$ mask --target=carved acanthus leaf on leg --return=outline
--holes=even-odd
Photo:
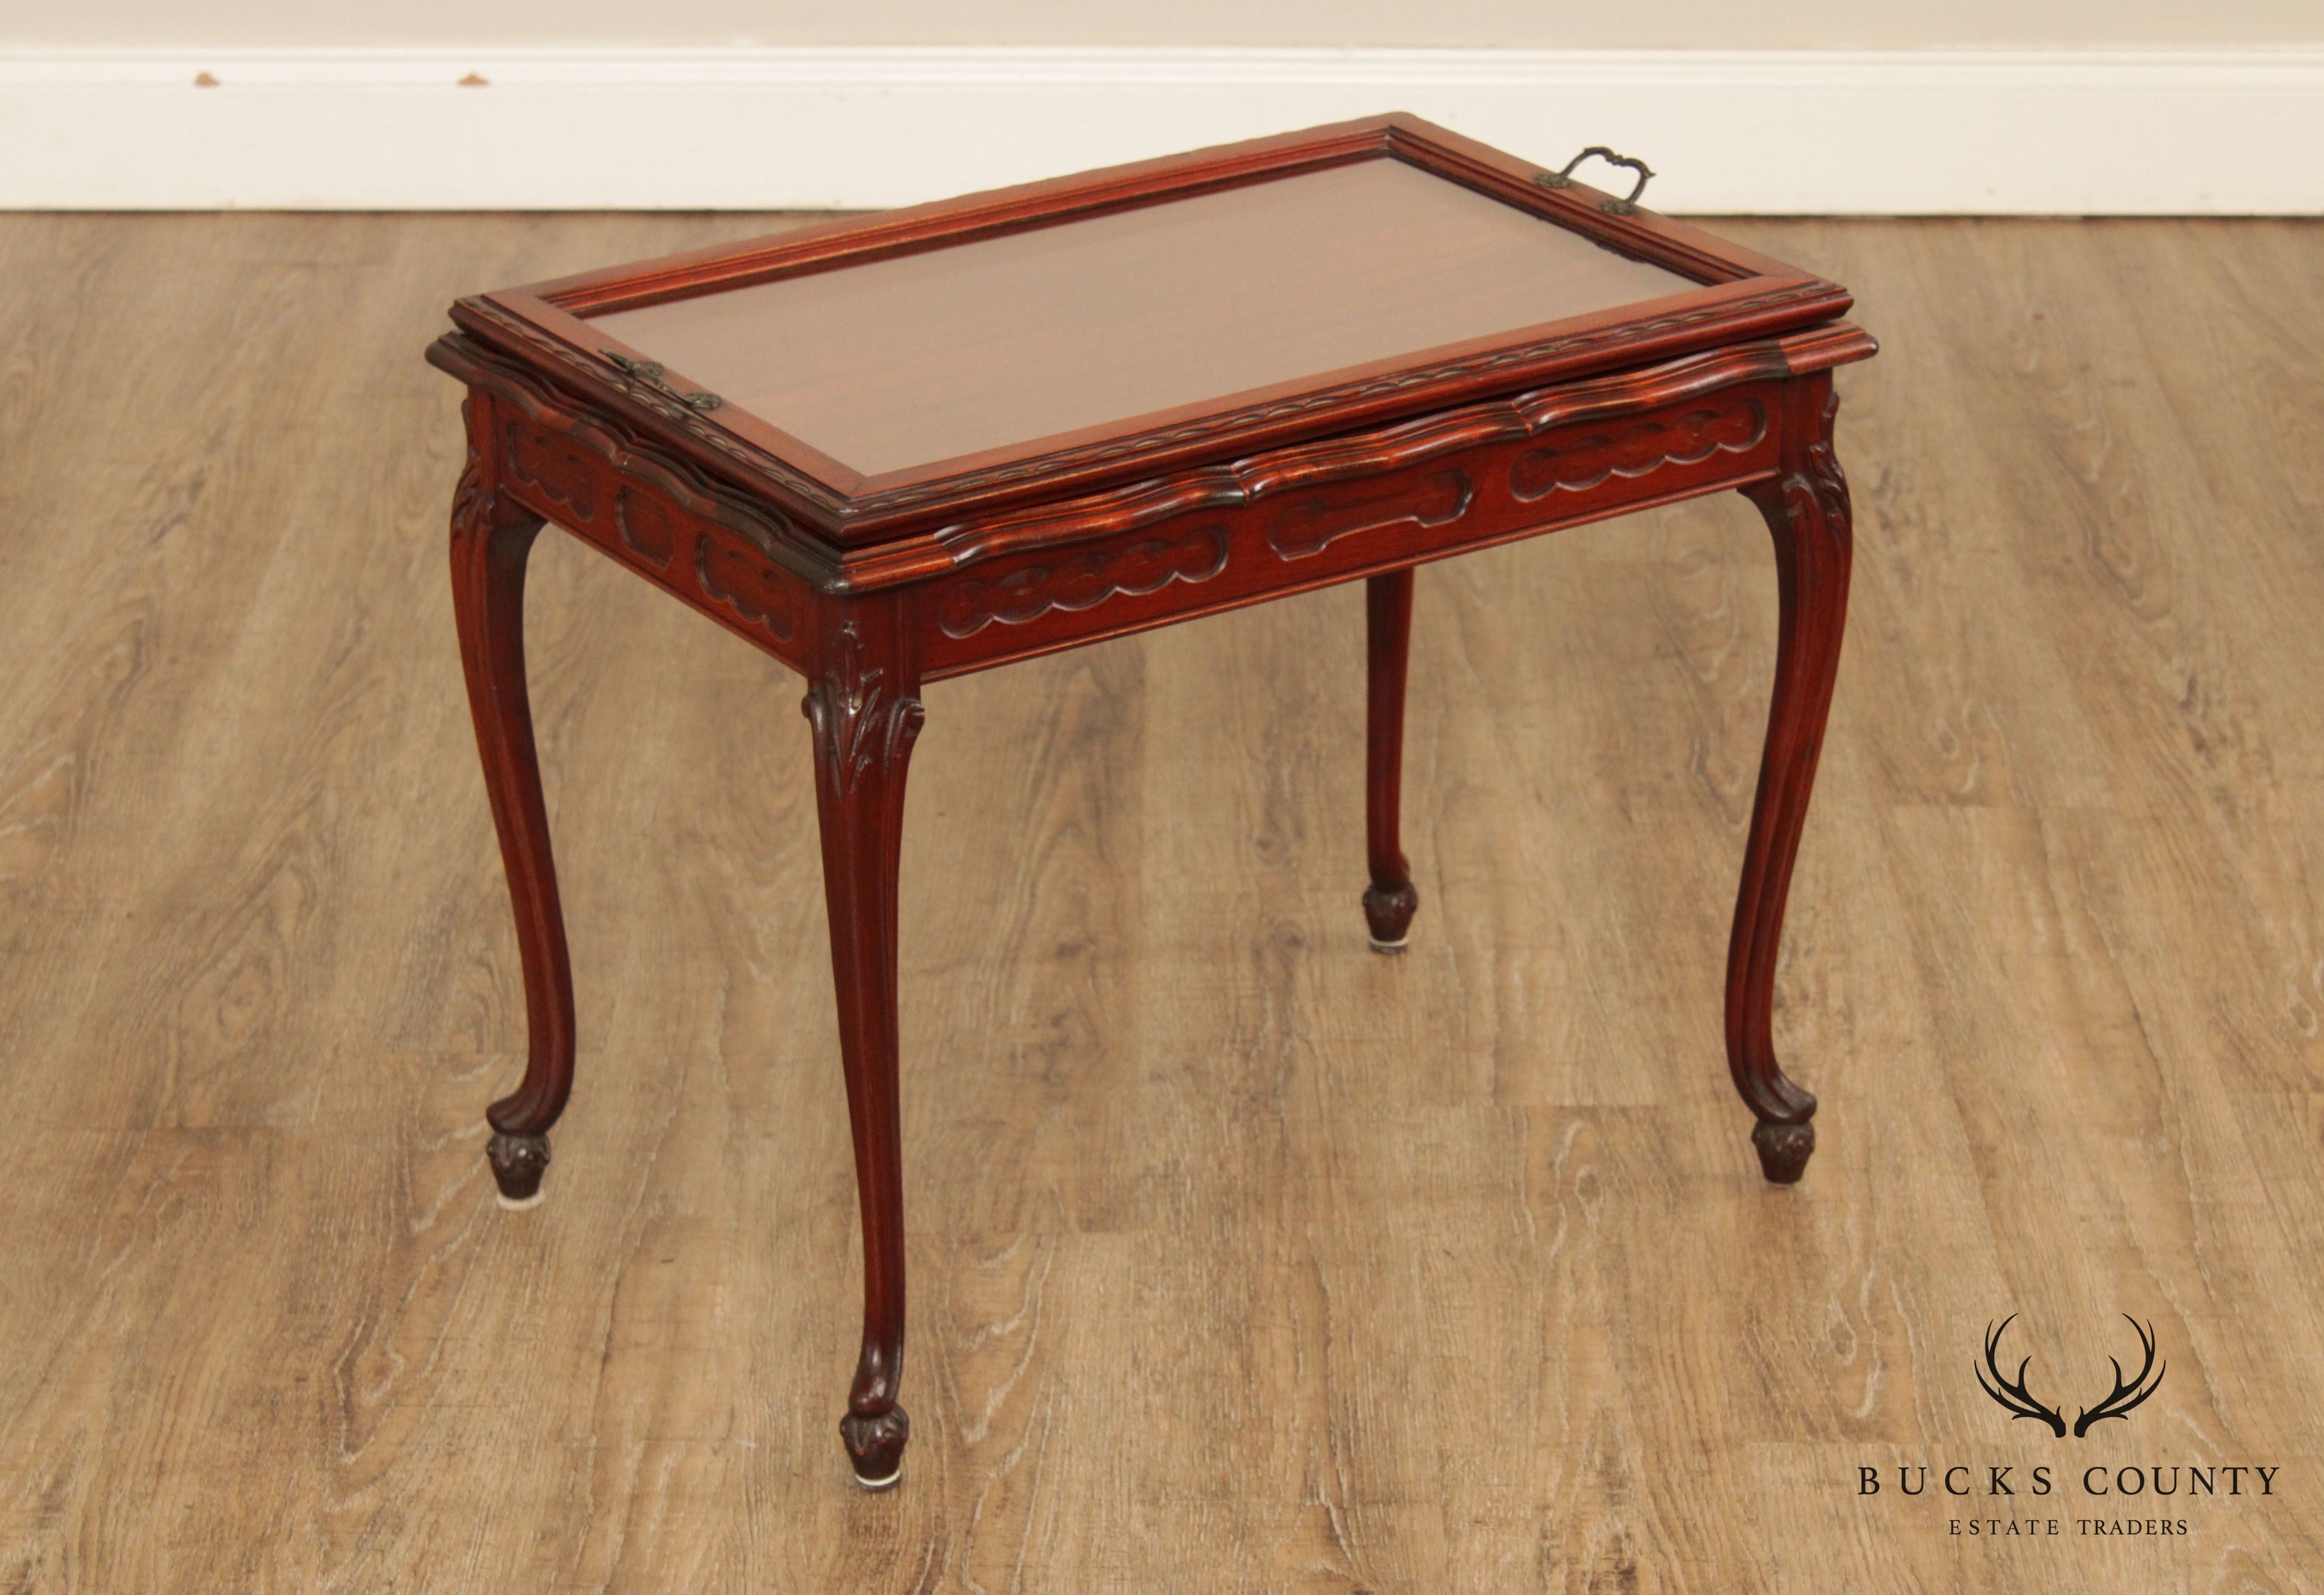
[[[1844,541],[1849,539],[1851,512],[1849,488],[1844,471],[1837,458],[1833,437],[1840,396],[1835,389],[1827,393],[1816,432],[1804,449],[1801,466],[1782,480],[1786,510],[1796,524],[1820,526],[1826,537]]]
[[[841,625],[835,665],[809,688],[801,706],[826,755],[821,767],[840,783],[840,796],[853,796],[874,762],[884,769],[909,749],[925,722],[925,711],[918,698],[892,696],[888,689],[884,667],[867,667],[865,647],[858,626],[852,620]]]
[[[497,512],[497,500],[484,456],[471,444],[456,491],[450,519],[456,532],[466,536],[479,536],[489,530]]]

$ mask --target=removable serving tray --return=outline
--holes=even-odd
[[[860,548],[1024,501],[1136,482],[1183,464],[1387,423],[1464,401],[1810,327],[1839,317],[1851,302],[1840,287],[1399,113],[779,234],[458,300],[451,314],[466,333],[638,419],[710,472],[781,506],[806,533],[842,549]]]

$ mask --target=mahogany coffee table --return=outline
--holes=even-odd
[[[1379,950],[1403,947],[1418,902],[1397,838],[1402,718],[1414,566],[1674,499],[1739,489],[1772,529],[1780,592],[1779,662],[1728,960],[1726,1047],[1766,1178],[1796,1181],[1812,1150],[1814,1099],[1777,1067],[1770,1003],[1782,920],[1841,644],[1850,555],[1849,494],[1833,450],[1833,367],[1875,353],[1840,287],[1413,118],[1397,114],[780,235],[460,300],[429,358],[466,384],[467,461],[451,512],[454,597],[475,725],[518,924],[530,1038],[523,1083],[489,1108],[491,1166],[507,1204],[536,1201],[575,1065],[574,997],[526,691],[521,614],[528,549],[551,521],[800,672],[813,734],[824,876],[866,1260],[863,1342],[841,1432],[859,1481],[877,1489],[898,1476],[908,1421],[898,1401],[905,1318],[896,976],[898,853],[908,761],[923,721],[922,683],[1360,577],[1369,584],[1369,933]]]

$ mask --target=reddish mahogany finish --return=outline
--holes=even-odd
[[[1406,671],[1413,588],[1412,571],[1407,567],[1372,576],[1367,582],[1368,650],[1367,788],[1368,847],[1370,884],[1361,899],[1375,951],[1395,953],[1404,949],[1419,898],[1399,841],[1399,810]]]
[[[1047,438],[1101,422],[1194,406],[1422,350],[1701,289],[1698,279],[1630,256],[1400,160],[1351,161],[973,241],[585,317],[591,333],[622,341],[859,474],[926,471],[981,454],[1024,456]]]
[[[859,576],[874,583],[903,552],[898,539],[1010,508],[1054,503],[1070,487],[1085,491],[1148,480],[1170,467],[1212,461],[1596,373],[1619,370],[1830,322],[1850,303],[1840,287],[1653,213],[1611,214],[1595,189],[1544,187],[1544,169],[1406,115],[1392,115],[847,221],[457,301],[452,318],[473,339],[495,346],[629,419],[647,423],[680,455],[745,489],[791,523],[782,540],[826,570],[835,550],[879,550]],[[1393,161],[1491,198],[1516,211],[1702,285],[1695,289],[1539,321],[1129,417],[1093,416],[1078,429],[867,476],[735,402],[708,410],[692,373],[640,373],[652,355],[608,331],[622,313],[674,300],[870,264],[1366,161]],[[1026,382],[1065,381],[1103,349],[992,350]],[[1316,285],[1270,281],[1264,259],[1247,261],[1247,292],[1268,287],[1295,308]],[[1371,247],[1392,252],[1397,237],[1383,228]],[[840,580],[857,579],[856,560],[841,558]]]
[[[1739,489],[1760,505],[1774,536],[1782,598],[1778,668],[1729,960],[1729,1059],[1770,1180],[1796,1180],[1812,1148],[1813,1098],[1782,1074],[1772,1048],[1772,993],[1784,906],[1839,659],[1850,549],[1847,492],[1832,448],[1832,367],[1873,354],[1840,288],[1655,216],[1612,214],[1595,189],[1542,186],[1539,168],[1395,115],[1047,183],[463,301],[429,357],[466,384],[469,456],[452,512],[453,587],[472,708],[518,927],[530,1036],[524,1083],[490,1110],[492,1167],[506,1201],[535,1198],[574,1073],[573,995],[524,681],[521,612],[526,554],[544,521],[559,526],[802,673],[813,737],[825,891],[865,1246],[862,1349],[841,1432],[860,1482],[879,1489],[895,1480],[909,1429],[899,1396],[906,1319],[897,991],[897,881],[906,770],[922,720],[921,683],[1358,577],[1369,581],[1368,919],[1376,946],[1401,945],[1418,901],[1397,833],[1413,567],[1428,560],[1677,499]],[[1701,287],[1303,376],[868,477],[602,335],[590,318],[1103,217],[1365,161],[1397,161]],[[1296,291],[1254,270],[1250,292]]]
[[[452,513],[451,558],[455,612],[475,728],[517,925],[527,1006],[529,1056],[523,1081],[513,1093],[490,1105],[488,1156],[504,1203],[527,1205],[537,1197],[549,1156],[547,1131],[564,1110],[572,1084],[576,1035],[571,975],[529,705],[523,649],[523,600],[528,555],[544,522],[542,516],[497,492],[492,399],[475,392],[465,405],[471,446]]]
[[[1847,484],[1832,445],[1838,398],[1828,373],[1793,385],[1788,397],[1782,476],[1744,489],[1766,517],[1775,545],[1779,595],[1778,657],[1766,741],[1730,943],[1726,1001],[1729,1066],[1738,1091],[1759,1120],[1753,1137],[1767,1179],[1783,1185],[1797,1182],[1814,1147],[1814,1097],[1782,1073],[1771,1038],[1774,977],[1789,884],[1808,807],[1840,652],[1852,554],[1852,525]]]
[[[896,973],[898,871],[906,778],[911,749],[924,721],[909,628],[899,623],[892,597],[854,613],[824,613],[827,632],[818,638],[818,666],[801,706],[813,729],[825,882],[865,1255],[864,1325],[859,1362],[842,1432],[860,1483],[881,1489],[895,1482],[908,1433],[908,1416],[898,1402],[903,1353],[905,1295]]]

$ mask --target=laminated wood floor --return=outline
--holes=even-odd
[[[450,627],[443,525],[461,448],[454,387],[419,358],[453,294],[748,234],[750,217],[10,217],[0,226],[0,1591],[757,1591],[2270,1590],[2314,1587],[2324,1544],[2324,226],[2164,222],[1735,224],[1737,237],[1854,286],[1885,355],[1840,378],[1859,529],[1854,621],[1779,984],[1778,1044],[1824,1104],[1806,1184],[1763,1185],[1720,1056],[1720,961],[1772,663],[1774,587],[1764,530],[1738,498],[1673,508],[1424,570],[1416,611],[1406,825],[1423,905],[1408,956],[1370,955],[1361,927],[1361,595],[1350,587],[933,687],[912,777],[901,927],[914,1440],[897,1493],[854,1491],[835,1434],[855,1342],[855,1229],[798,683],[573,542],[543,541],[530,603],[536,698],[578,982],[583,1056],[542,1209],[507,1216],[492,1204],[480,1110],[521,1066],[521,982]],[[2006,1417],[1972,1378],[1986,1325],[2015,1311],[2005,1352],[2071,1414],[2152,1320],[2169,1372],[2147,1406],[2077,1442]],[[2273,1496],[2097,1503],[2078,1493],[2087,1466],[2273,1466]],[[2059,1519],[2057,1538],[1953,1535],[1967,1517]],[[2188,1533],[2093,1539],[2075,1519],[2167,1517]]]

